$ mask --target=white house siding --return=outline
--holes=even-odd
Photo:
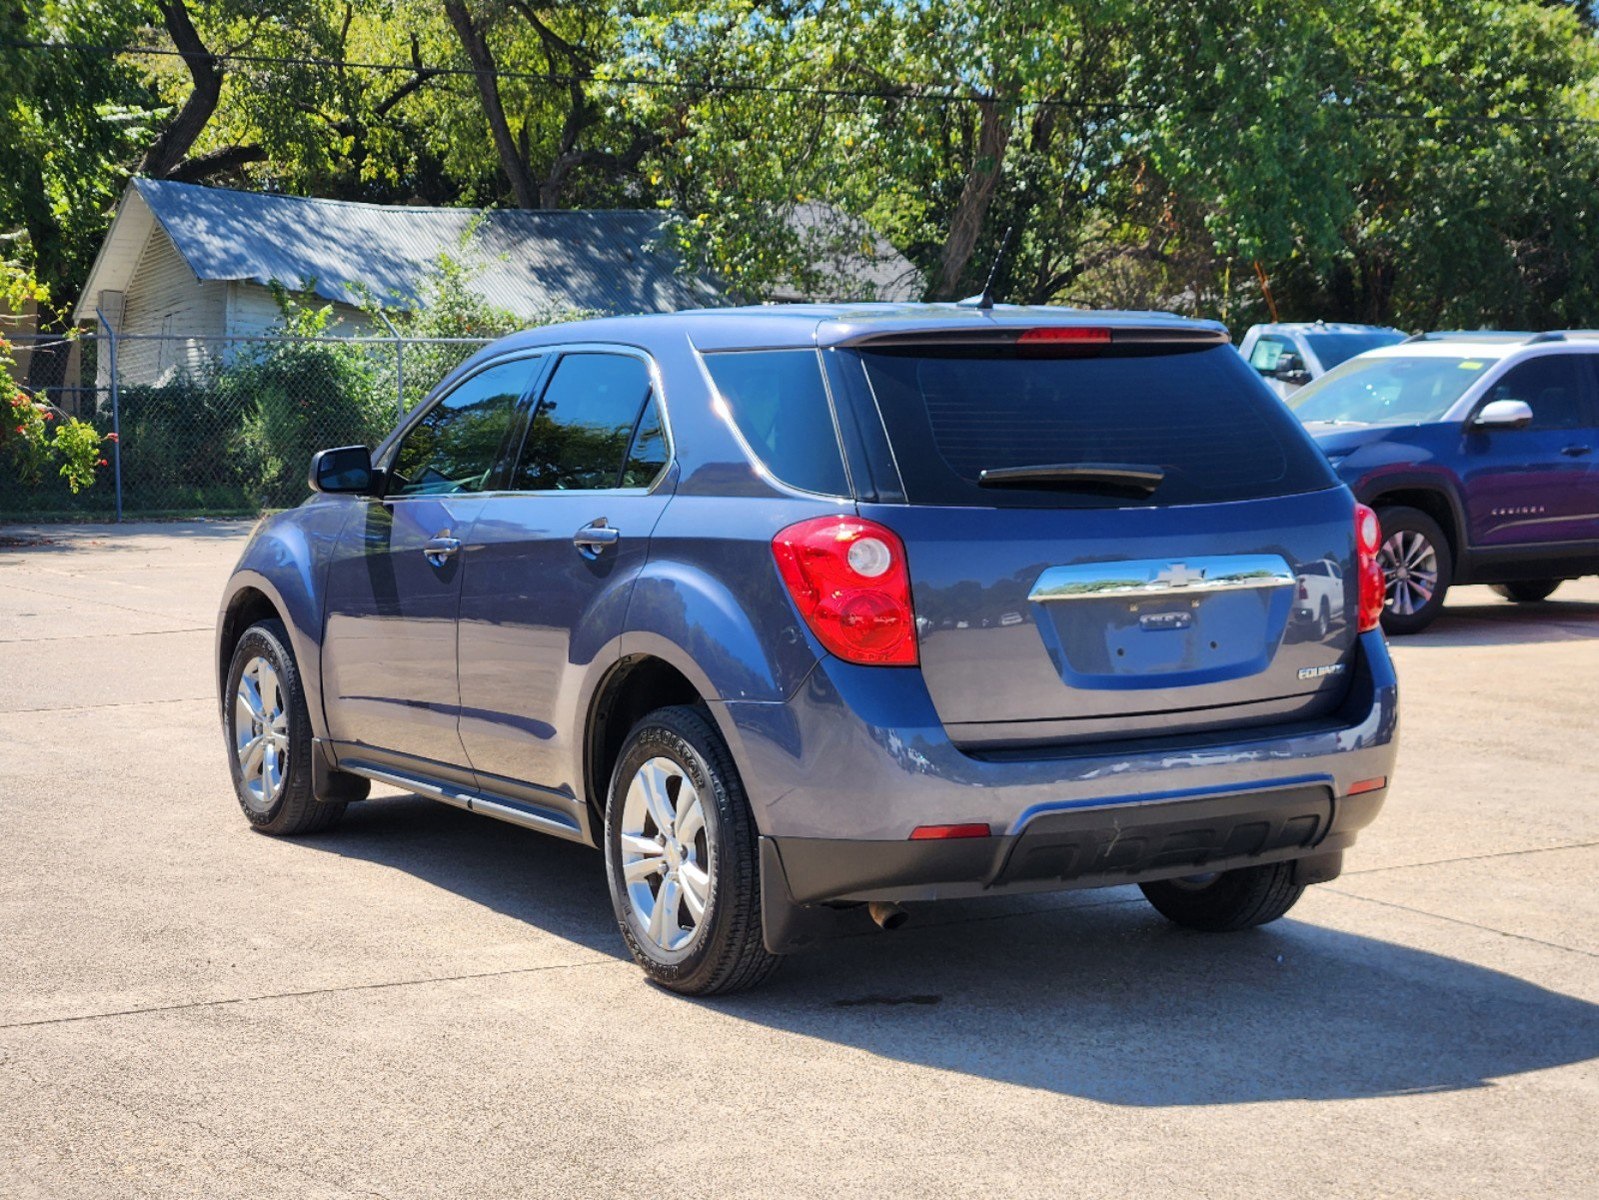
[[[118,345],[118,375],[123,385],[162,382],[181,371],[198,369],[221,351],[220,339],[225,329],[228,284],[217,281],[199,282],[166,233],[157,224],[150,231],[134,274],[138,286],[128,289]],[[108,382],[109,355],[101,354],[99,361],[102,383]]]
[[[229,338],[242,338],[270,334],[278,331],[281,316],[276,300],[268,288],[250,281],[239,280],[227,283],[226,334]],[[372,329],[370,320],[359,310],[349,305],[335,302],[333,306],[335,317],[329,331],[338,335],[354,336],[385,332]],[[317,297],[306,303],[319,308],[326,302]]]

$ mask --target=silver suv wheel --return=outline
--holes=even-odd
[[[259,813],[268,812],[282,791],[287,774],[290,742],[288,713],[278,674],[266,657],[257,655],[247,662],[240,676],[235,698],[234,727],[234,751],[247,807]]]
[[[698,937],[712,891],[714,851],[700,796],[679,765],[666,757],[652,757],[640,766],[629,783],[623,807],[620,835],[622,869],[630,901],[630,916],[636,935],[661,950],[673,953],[688,950]]]

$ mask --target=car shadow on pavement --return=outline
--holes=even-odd
[[[1420,649],[1529,644],[1599,639],[1599,603],[1579,600],[1562,600],[1558,595],[1544,601],[1526,604],[1491,602],[1476,604],[1447,602],[1439,617],[1421,633],[1394,639],[1392,645]]]
[[[908,929],[848,938],[793,957],[759,991],[699,1001],[682,1000],[745,1021],[892,1059],[1115,1104],[1159,1106],[1370,1097],[1490,1086],[1496,1078],[1599,1058],[1599,1008],[1488,967],[1291,919],[1234,936],[1196,934],[1168,925],[1130,887],[1089,892],[916,906]],[[509,827],[416,797],[357,804],[338,831],[301,844],[389,866],[599,953],[624,958],[596,852]],[[624,987],[651,986],[630,972]]]

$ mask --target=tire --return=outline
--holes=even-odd
[[[1540,580],[1536,581],[1520,581],[1492,585],[1492,590],[1503,598],[1518,603],[1535,603],[1546,599],[1559,587],[1563,580]]]
[[[1166,918],[1181,926],[1209,932],[1233,932],[1269,923],[1287,914],[1303,893],[1305,885],[1293,883],[1294,865],[1290,861],[1222,872],[1211,877],[1157,881],[1139,884],[1147,900]]]
[[[753,987],[767,978],[782,960],[763,947],[757,831],[741,783],[724,741],[702,710],[672,706],[649,713],[631,731],[621,749],[607,795],[604,829],[607,877],[619,928],[632,956],[651,980],[676,993],[699,996],[728,993]]]
[[[253,828],[268,835],[297,835],[331,828],[344,814],[344,801],[318,802],[313,795],[312,731],[301,680],[285,627],[279,620],[267,620],[248,627],[237,643],[229,669],[223,707],[223,719],[231,777],[240,806]],[[278,730],[276,738],[269,737],[258,761],[248,751],[263,728],[257,714],[266,716],[265,728]]]
[[[1331,615],[1329,602],[1323,598],[1319,610],[1316,631],[1316,641],[1321,642],[1327,637],[1331,626]]]
[[[1378,510],[1383,540],[1377,557],[1384,571],[1386,588],[1385,605],[1381,620],[1383,629],[1391,635],[1406,635],[1420,632],[1438,616],[1453,579],[1453,559],[1448,540],[1438,523],[1423,511],[1402,505]]]

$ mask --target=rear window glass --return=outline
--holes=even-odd
[[[706,354],[706,366],[740,434],[772,475],[792,487],[829,495],[850,494],[831,407],[824,387],[817,353],[812,350],[781,350]]]
[[[1113,348],[1092,356],[1039,358],[1008,350],[880,350],[858,354],[888,432],[910,503],[1024,507],[1112,507],[1214,503],[1275,496],[1328,488],[1336,483],[1323,457],[1289,413],[1230,345],[1198,350],[1152,352],[1146,347]],[[1085,464],[1122,464],[1160,467],[1165,476],[1148,496],[1108,491],[979,485],[983,470]]]
[[[1358,333],[1347,332],[1306,334],[1306,340],[1320,361],[1324,370],[1330,370],[1351,358],[1366,351],[1399,343],[1405,339],[1405,335],[1398,331],[1371,331]]]

